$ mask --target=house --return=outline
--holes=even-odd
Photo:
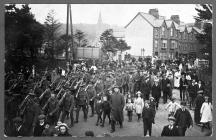
[[[172,15],[169,20],[164,17],[159,15],[158,9],[150,9],[148,13],[139,12],[125,27],[125,39],[128,45],[131,46],[131,50],[130,50],[125,53],[129,53],[136,58],[142,56],[147,56],[156,57],[156,55],[159,59],[166,60],[173,59],[184,56],[187,57],[197,57],[199,51],[200,45],[196,39],[196,34],[201,32],[201,30],[197,28],[190,24],[185,24],[180,21],[179,15]],[[144,54],[142,53],[144,49]]]

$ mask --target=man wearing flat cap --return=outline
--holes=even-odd
[[[162,131],[161,136],[180,136],[179,133],[178,129],[175,125],[175,123],[176,119],[172,116],[170,116],[169,118],[168,116],[169,125],[164,126],[164,127]]]
[[[180,136],[185,136],[185,131],[186,133],[187,128],[189,128],[193,127],[193,121],[190,113],[186,108],[186,103],[187,102],[183,101],[181,103],[181,108],[177,109],[177,110],[174,116],[176,119],[176,126],[178,127]]]
[[[123,110],[125,103],[125,101],[123,95],[121,94],[120,93],[119,87],[116,84],[114,87],[114,92],[111,96],[111,102],[110,100],[111,108],[111,132],[112,134],[115,130],[115,123],[118,122],[119,122],[120,126],[121,129],[123,126]]]

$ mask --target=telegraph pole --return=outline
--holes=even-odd
[[[69,39],[68,41],[68,34],[69,20],[69,4],[67,4],[67,13],[66,26],[66,59],[68,62],[68,45],[69,47],[68,43]]]
[[[71,37],[72,44],[72,48],[71,46],[70,53],[72,54],[71,57],[73,60],[74,58],[74,49],[75,51],[74,44],[73,33],[73,29],[72,16],[71,5],[69,5],[70,17],[71,33],[71,35],[72,39]]]

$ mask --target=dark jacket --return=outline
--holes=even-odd
[[[166,126],[165,125],[162,131],[161,136],[180,136],[178,129],[176,126],[172,126],[174,127],[171,129],[169,129],[169,125]]]
[[[167,78],[166,79],[162,79],[161,82],[161,87],[163,91],[169,91],[171,87],[171,84],[170,80]],[[169,84],[170,86],[168,86]]]
[[[111,102],[110,100],[111,106],[111,116],[112,120],[119,121],[123,121],[123,110],[125,103],[123,95],[122,95],[119,93],[115,93],[111,95]]]
[[[160,98],[161,96],[161,88],[159,84],[158,85],[157,87],[155,84],[152,86],[152,98],[153,96],[156,100],[156,98]]]
[[[176,118],[176,126],[182,127],[186,127],[189,128],[192,124],[193,126],[193,121],[190,113],[186,108],[185,111],[182,111],[182,110],[180,107],[176,112],[174,117]]]
[[[186,87],[182,85],[188,85],[188,83],[186,79],[183,81],[181,77],[180,80],[180,88],[184,90],[186,89]]]
[[[43,131],[45,128],[45,123],[42,125],[38,124],[40,123],[38,121],[34,129],[34,136],[42,136]]]
[[[142,112],[142,116],[143,120],[146,119],[152,123],[153,123],[154,119],[154,111],[150,106],[149,108],[145,107],[144,107]]]
[[[190,84],[188,88],[189,96],[195,98],[197,95],[197,88],[198,90],[197,85],[194,84],[193,86],[191,83],[191,86]]]

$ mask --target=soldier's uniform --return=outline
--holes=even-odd
[[[94,107],[95,101],[96,91],[92,84],[93,84],[93,82],[89,83],[91,84],[89,88],[88,86],[87,93],[89,97],[89,105],[91,106],[91,110],[92,112],[91,117],[95,116],[94,115]]]
[[[80,85],[80,89],[78,93],[76,94],[78,94],[77,99],[77,104],[76,117],[76,121],[74,122],[78,123],[79,116],[79,112],[81,108],[82,108],[84,115],[84,120],[87,121],[87,111],[89,102],[89,98],[85,90],[85,84],[81,84],[83,85]]]
[[[49,123],[52,125],[56,125],[56,124],[58,120],[58,113],[59,109],[58,105],[58,101],[56,97],[49,97],[51,98],[47,101],[47,105],[44,109],[46,115],[48,115],[48,119],[47,117]]]
[[[33,128],[35,127],[37,119],[41,112],[39,111],[41,111],[38,104],[35,103],[33,98],[35,97],[31,97],[32,96],[34,96],[34,94],[30,93],[31,95],[30,97],[27,101],[26,104],[23,105],[27,107],[26,108],[23,112],[24,116],[23,117],[23,126],[20,131],[24,132],[23,133],[22,136],[31,136],[33,133]]]
[[[72,127],[74,122],[73,112],[75,103],[74,100],[74,96],[72,95],[70,90],[68,88],[66,91],[65,97],[63,97],[63,100],[61,104],[60,102],[61,109],[62,113],[61,111],[60,120],[62,122],[64,122],[65,118],[68,114],[70,114],[71,124]]]

